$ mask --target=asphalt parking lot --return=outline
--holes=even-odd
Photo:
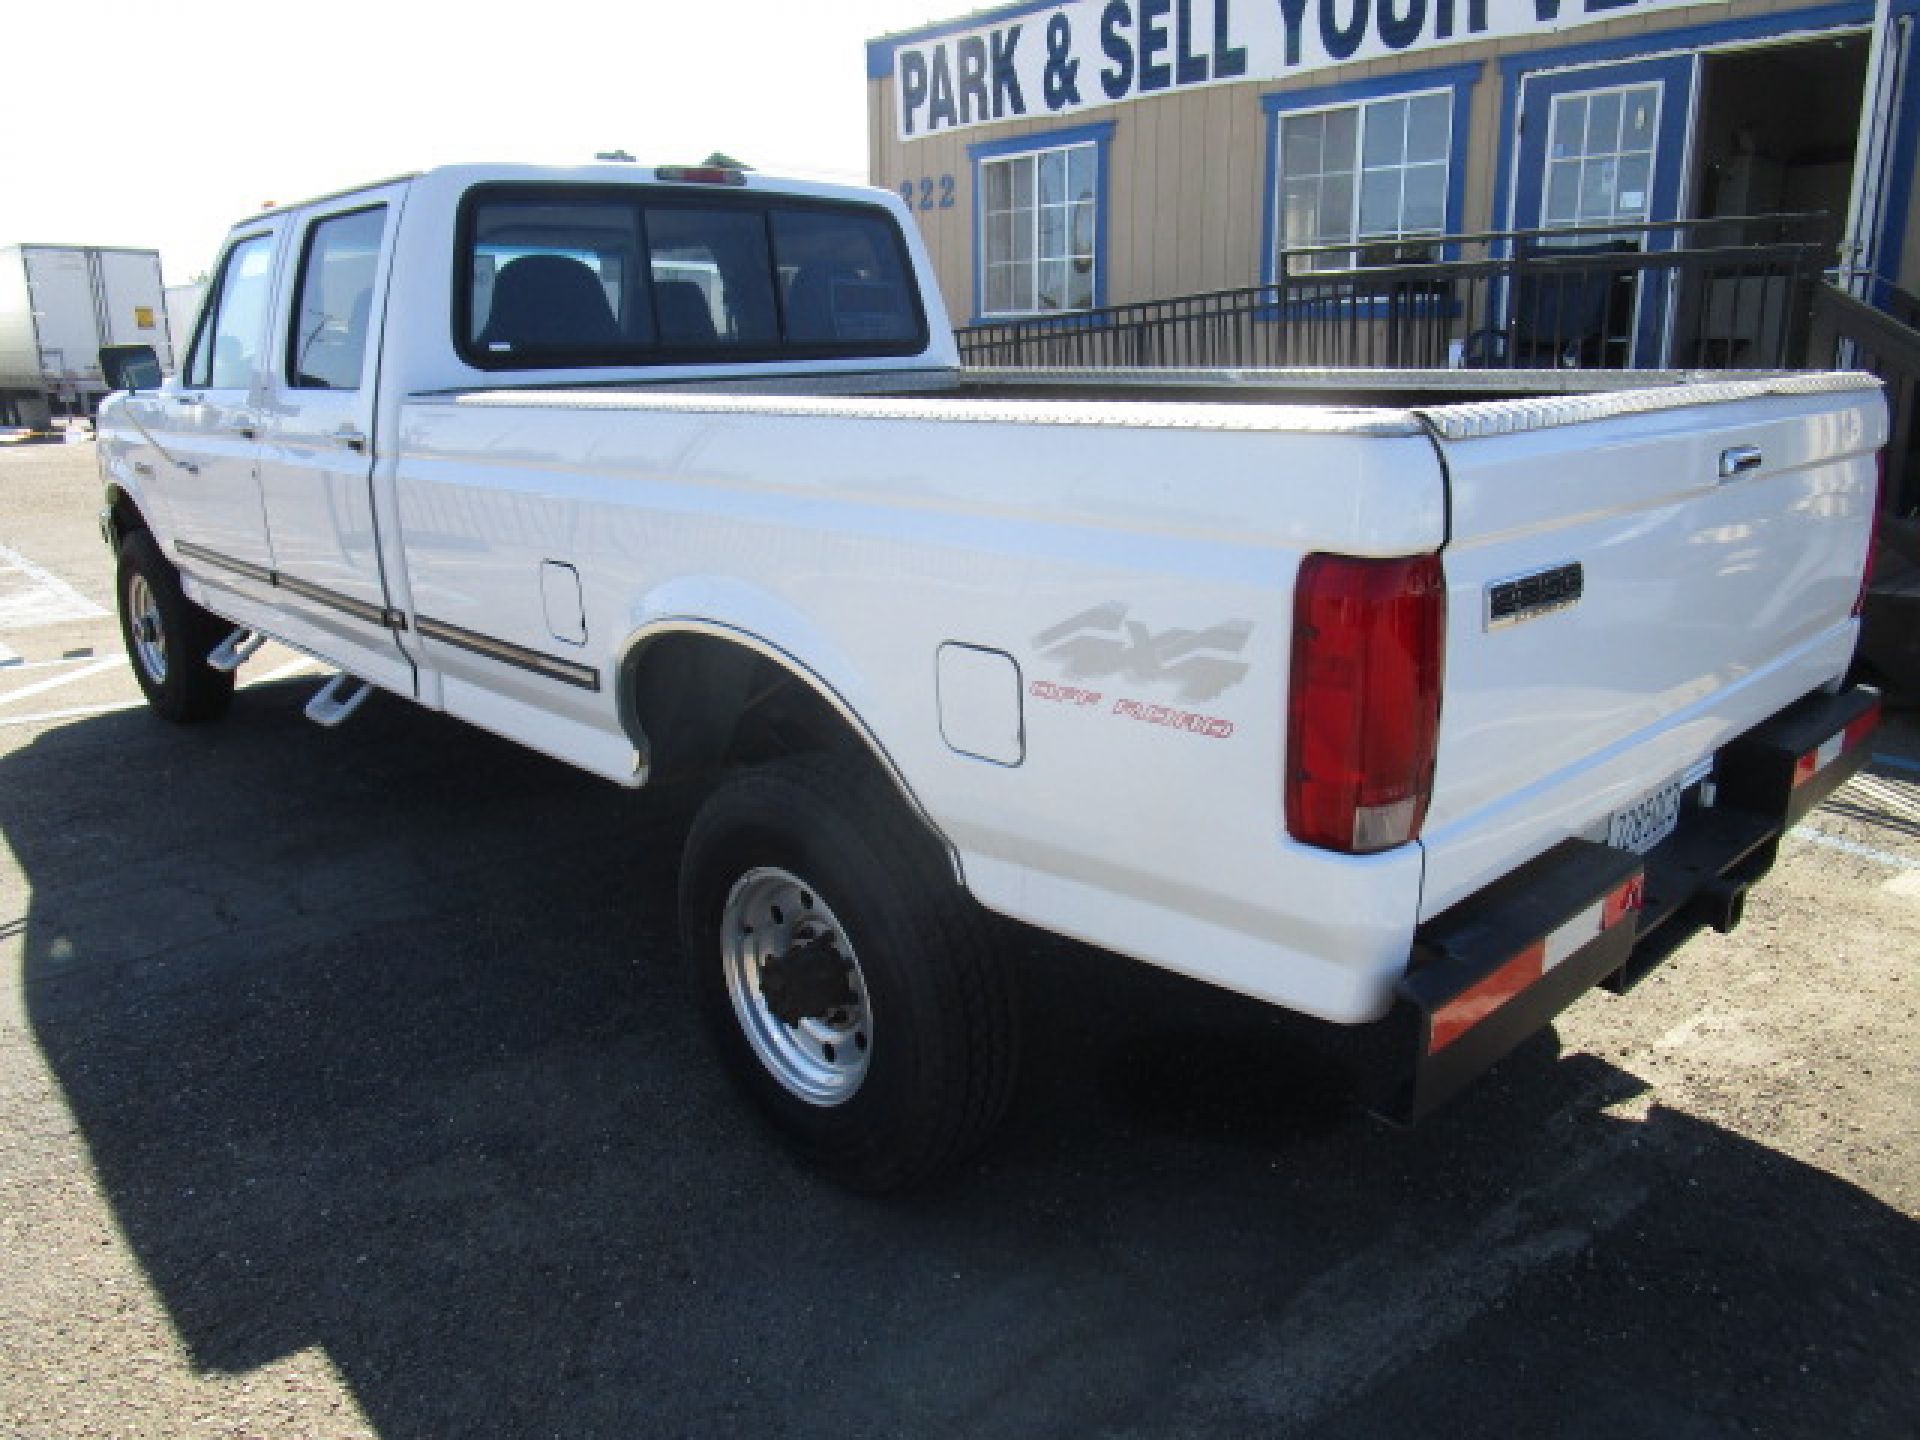
[[[1304,1026],[1148,969],[1009,929],[1027,985],[1027,1068],[1009,1125],[982,1159],[934,1193],[883,1203],[846,1196],[793,1167],[734,1099],[708,1055],[678,972],[671,897],[689,794],[626,794],[455,723],[382,698],[337,732],[300,718],[313,681],[299,656],[263,653],[225,724],[173,730],[139,709],[112,618],[109,561],[93,530],[93,449],[88,445],[0,453],[0,1433],[8,1437],[899,1436],[1913,1436],[1920,1390],[1920,724],[1898,717],[1876,739],[1876,762],[1793,838],[1733,937],[1703,936],[1625,999],[1594,995],[1419,1131],[1391,1131],[1342,1099],[1334,1060]]]

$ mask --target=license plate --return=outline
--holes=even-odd
[[[1678,777],[1658,787],[1632,804],[1617,811],[1610,817],[1607,843],[1613,847],[1643,855],[1677,829],[1682,796],[1686,787],[1685,777]]]

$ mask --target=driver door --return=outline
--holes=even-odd
[[[173,546],[182,568],[218,586],[263,598],[272,592],[272,558],[261,500],[258,466],[264,373],[262,361],[267,346],[282,226],[278,218],[243,228],[229,242],[204,308],[179,382],[151,395],[134,396],[143,426],[164,450],[152,476],[171,522]]]

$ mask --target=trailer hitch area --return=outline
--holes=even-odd
[[[1695,899],[1694,903],[1702,920],[1718,933],[1724,935],[1730,934],[1742,921],[1750,883],[1743,879],[1722,878],[1706,886]]]

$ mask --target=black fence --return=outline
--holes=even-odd
[[[962,359],[971,365],[1050,368],[1136,366],[1771,368],[1795,364],[1806,345],[1814,285],[1832,257],[1826,215],[1813,213],[1459,235],[1381,245],[1305,247],[1282,253],[1271,285],[974,326],[958,331]]]

